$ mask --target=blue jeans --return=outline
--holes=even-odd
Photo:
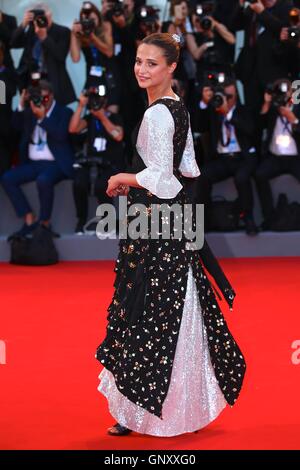
[[[50,219],[53,205],[54,195],[54,185],[60,181],[67,178],[55,161],[47,161],[32,161],[9,170],[3,174],[1,181],[4,188],[18,216],[22,217],[31,212],[32,210],[20,186],[25,183],[35,181],[37,185],[40,205],[40,220],[45,221]]]

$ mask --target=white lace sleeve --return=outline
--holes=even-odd
[[[144,187],[158,197],[169,199],[175,197],[183,187],[173,173],[173,137],[175,129],[173,118],[170,112],[166,106],[162,104],[157,104],[146,110],[144,117],[139,130],[137,141],[137,149],[147,168],[136,174],[136,178],[139,185]]]
[[[189,127],[186,144],[185,148],[179,168],[179,170],[183,176],[190,178],[194,178],[200,175],[200,171],[196,161],[194,147],[193,139],[190,124]]]

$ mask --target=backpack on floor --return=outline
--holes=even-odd
[[[29,265],[33,266],[50,265],[58,263],[59,259],[57,250],[53,241],[53,235],[48,229],[40,225],[33,232],[31,236],[21,237],[16,236],[10,241],[11,247],[11,254],[10,263],[18,265]]]

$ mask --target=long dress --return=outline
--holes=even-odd
[[[107,398],[111,415],[122,425],[136,432],[158,436],[173,436],[197,430],[207,425],[217,417],[227,404],[233,406],[241,390],[246,366],[244,358],[227,325],[215,297],[214,291],[203,268],[201,250],[188,248],[186,237],[176,238],[173,231],[169,240],[144,238],[119,240],[120,251],[115,266],[114,294],[108,309],[108,321],[106,337],[97,349],[96,357],[104,367],[100,375],[99,391]],[[194,178],[200,174],[195,158],[189,115],[183,102],[180,98],[164,97],[149,106],[133,135],[135,151],[132,170],[142,188],[131,188],[128,197],[128,206],[135,206],[138,210],[140,202],[146,206],[146,214],[150,221],[153,205],[178,204],[182,207],[189,202],[185,189],[183,177]],[[174,220],[170,217],[169,224],[174,230]]]

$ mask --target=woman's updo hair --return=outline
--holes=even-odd
[[[164,55],[166,59],[167,64],[170,65],[175,62],[178,63],[179,59],[180,51],[180,37],[175,34],[173,35],[169,33],[154,33],[148,36],[147,36],[142,40],[141,44],[153,45],[158,47],[162,50]]]

